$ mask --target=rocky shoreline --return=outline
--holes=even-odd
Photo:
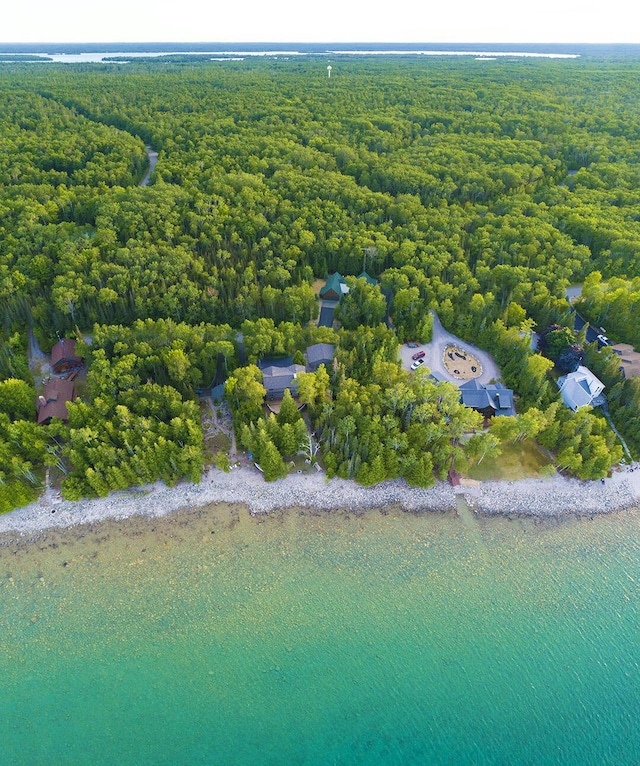
[[[640,506],[640,470],[630,470],[625,468],[604,481],[583,481],[556,476],[544,479],[530,479],[512,482],[498,481],[487,481],[474,488],[458,488],[474,511],[483,515],[508,515],[531,516],[542,518],[567,516],[571,515],[590,516],[615,512]]]
[[[326,511],[345,509],[355,511],[396,506],[410,512],[455,512],[457,494],[462,494],[473,511],[482,515],[526,515],[538,518],[602,514],[640,506],[640,470],[625,468],[603,482],[583,482],[558,476],[513,482],[495,481],[484,482],[472,487],[452,487],[442,481],[429,489],[409,487],[403,480],[388,481],[367,489],[351,481],[334,478],[328,482],[323,474],[293,474],[278,482],[266,483],[258,470],[245,467],[227,473],[211,468],[198,485],[182,483],[170,489],[161,483],[112,494],[105,498],[70,502],[51,495],[0,517],[0,534],[4,537],[21,537],[53,528],[66,528],[97,523],[106,519],[123,519],[135,516],[159,517],[180,509],[200,507],[214,503],[239,504],[247,506],[252,514],[268,513],[277,509],[292,507]]]

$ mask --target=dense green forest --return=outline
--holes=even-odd
[[[310,342],[331,342],[337,346],[337,368],[301,376],[300,386],[327,471],[369,483],[396,476],[427,486],[462,454],[482,456],[516,439],[535,438],[555,455],[558,467],[584,478],[602,477],[623,452],[598,409],[572,413],[559,405],[553,363],[530,348],[529,333],[572,323],[564,289],[586,280],[582,311],[620,341],[639,344],[637,310],[640,270],[640,63],[633,60],[469,60],[334,56],[330,81],[323,56],[285,60],[144,62],[124,65],[0,64],[0,297],[2,317],[0,416],[0,511],[33,498],[41,485],[44,464],[64,475],[63,494],[74,498],[154,480],[198,479],[204,460],[196,391],[225,376],[238,443],[265,457],[271,478],[284,472],[284,458],[304,448],[308,436],[287,407],[280,420],[263,416],[261,383],[252,364],[264,356],[301,353]],[[455,388],[401,371],[397,344],[430,335],[429,309],[436,309],[445,328],[491,351],[517,398],[517,429],[497,423],[464,446],[463,434],[479,426],[475,413],[460,406]],[[42,385],[30,375],[27,357],[30,332],[46,352],[58,337],[94,336],[82,349],[90,365],[85,388],[69,410],[69,423],[36,427],[33,402]],[[586,350],[611,393],[610,412],[635,455],[640,451],[640,382],[620,379],[607,355]],[[351,282],[354,299],[340,306],[341,332],[309,326],[319,311],[313,284],[334,271],[354,278],[365,268],[385,291]],[[147,166],[146,143],[160,153],[150,186],[139,186]]]

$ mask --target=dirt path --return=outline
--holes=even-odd
[[[230,456],[233,459],[238,456],[235,435],[230,419],[230,413],[223,409],[223,418],[218,417],[218,408],[211,397],[202,397],[202,401],[206,404],[208,412],[203,418],[202,423],[205,439],[209,436],[216,432],[220,432],[228,436],[231,441]],[[226,405],[221,406],[226,407]]]

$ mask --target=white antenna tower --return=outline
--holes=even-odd
[[[329,80],[331,76],[331,72],[332,68],[331,65],[328,65],[327,67],[328,75]]]

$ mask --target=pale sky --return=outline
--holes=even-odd
[[[317,0],[313,3],[302,0],[60,0],[8,0],[0,17],[0,42],[411,42],[512,42],[640,43],[640,3],[636,0],[528,0],[386,0]]]

